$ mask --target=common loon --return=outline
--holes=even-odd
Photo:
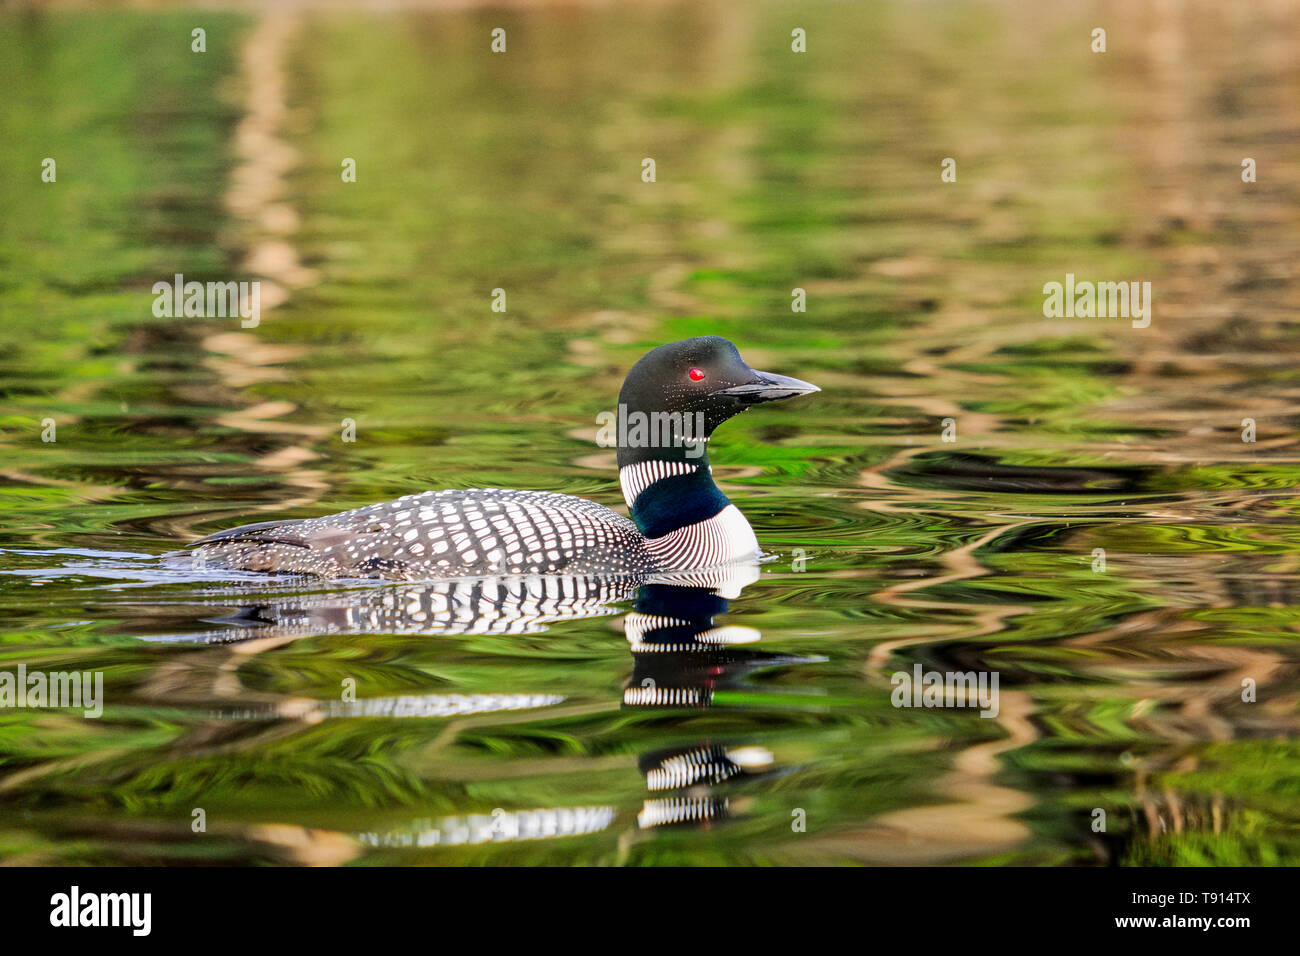
[[[706,454],[707,442],[718,425],[752,405],[820,391],[805,381],[749,368],[732,342],[714,335],[673,342],[651,350],[631,368],[621,388],[616,419],[619,480],[632,520],[591,501],[557,493],[492,489],[427,492],[318,518],[250,524],[222,531],[194,542],[193,560],[205,567],[346,579],[423,580],[506,574],[585,574],[641,576],[693,570],[757,558],[761,549],[747,520],[714,484]]]

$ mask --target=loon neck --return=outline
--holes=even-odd
[[[633,519],[646,537],[654,539],[714,517],[731,504],[714,482],[706,455],[702,453],[694,457],[676,454],[658,456],[632,455],[624,456],[620,450],[619,478],[624,497]],[[680,449],[666,449],[662,451],[680,451]]]

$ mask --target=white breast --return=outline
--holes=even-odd
[[[662,570],[686,570],[710,567],[731,562],[754,560],[761,554],[759,545],[750,525],[741,512],[733,504],[729,504],[714,517],[679,529],[657,538],[649,539],[647,544]]]

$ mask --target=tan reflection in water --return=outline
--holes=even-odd
[[[289,76],[286,63],[302,25],[298,13],[272,8],[260,17],[245,41],[243,51],[244,113],[234,133],[236,162],[224,201],[233,221],[240,226],[245,253],[238,272],[260,283],[262,311],[267,314],[289,302],[293,292],[315,284],[320,276],[303,266],[292,236],[299,228],[299,216],[285,198],[288,189],[286,178],[298,162],[297,151],[284,140],[288,114]],[[209,355],[203,363],[214,370],[228,388],[237,393],[251,385],[288,378],[282,366],[306,354],[306,348],[265,343],[256,327],[210,334],[202,342]],[[274,474],[284,485],[301,490],[297,495],[261,505],[243,506],[239,511],[275,511],[314,503],[329,487],[324,473],[305,465],[318,456],[305,442],[278,446],[253,462],[256,468]],[[298,405],[287,401],[262,401],[219,416],[216,423],[255,435],[321,440],[330,430],[318,425],[280,421],[297,410]]]

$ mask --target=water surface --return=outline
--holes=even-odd
[[[1141,3],[1056,8],[971,4],[702,4],[525,12],[207,14],[208,54],[189,52],[190,14],[7,13],[0,28],[0,79],[7,91],[0,165],[0,584],[5,668],[102,672],[107,705],[95,721],[69,710],[0,709],[0,858],[19,863],[883,863],[1158,864],[1296,862],[1300,545],[1297,346],[1297,26],[1295,8],[1231,9],[1196,3],[1174,20]],[[155,559],[198,535],[248,520],[319,515],[436,487],[551,489],[618,504],[613,456],[593,441],[625,370],[647,347],[697,333],[729,336],[753,364],[817,382],[821,395],[751,412],[721,428],[712,446],[715,474],[774,558],[745,579],[633,587],[500,581],[372,587],[168,573]],[[198,280],[260,277],[270,290],[262,321],[154,318],[150,286],[179,272]],[[1065,277],[1153,283],[1154,321],[1044,318],[1041,287]],[[891,674],[923,669],[999,673],[1000,713],[892,707]],[[490,55],[488,32],[505,19],[509,53]],[[1088,36],[1104,19],[1111,52],[1089,53]],[[808,30],[809,53],[790,53],[791,27]],[[1258,183],[1240,182],[1241,157],[1258,160]],[[57,183],[37,179],[43,157],[58,158]],[[939,182],[942,158],[957,159],[957,182]]]

